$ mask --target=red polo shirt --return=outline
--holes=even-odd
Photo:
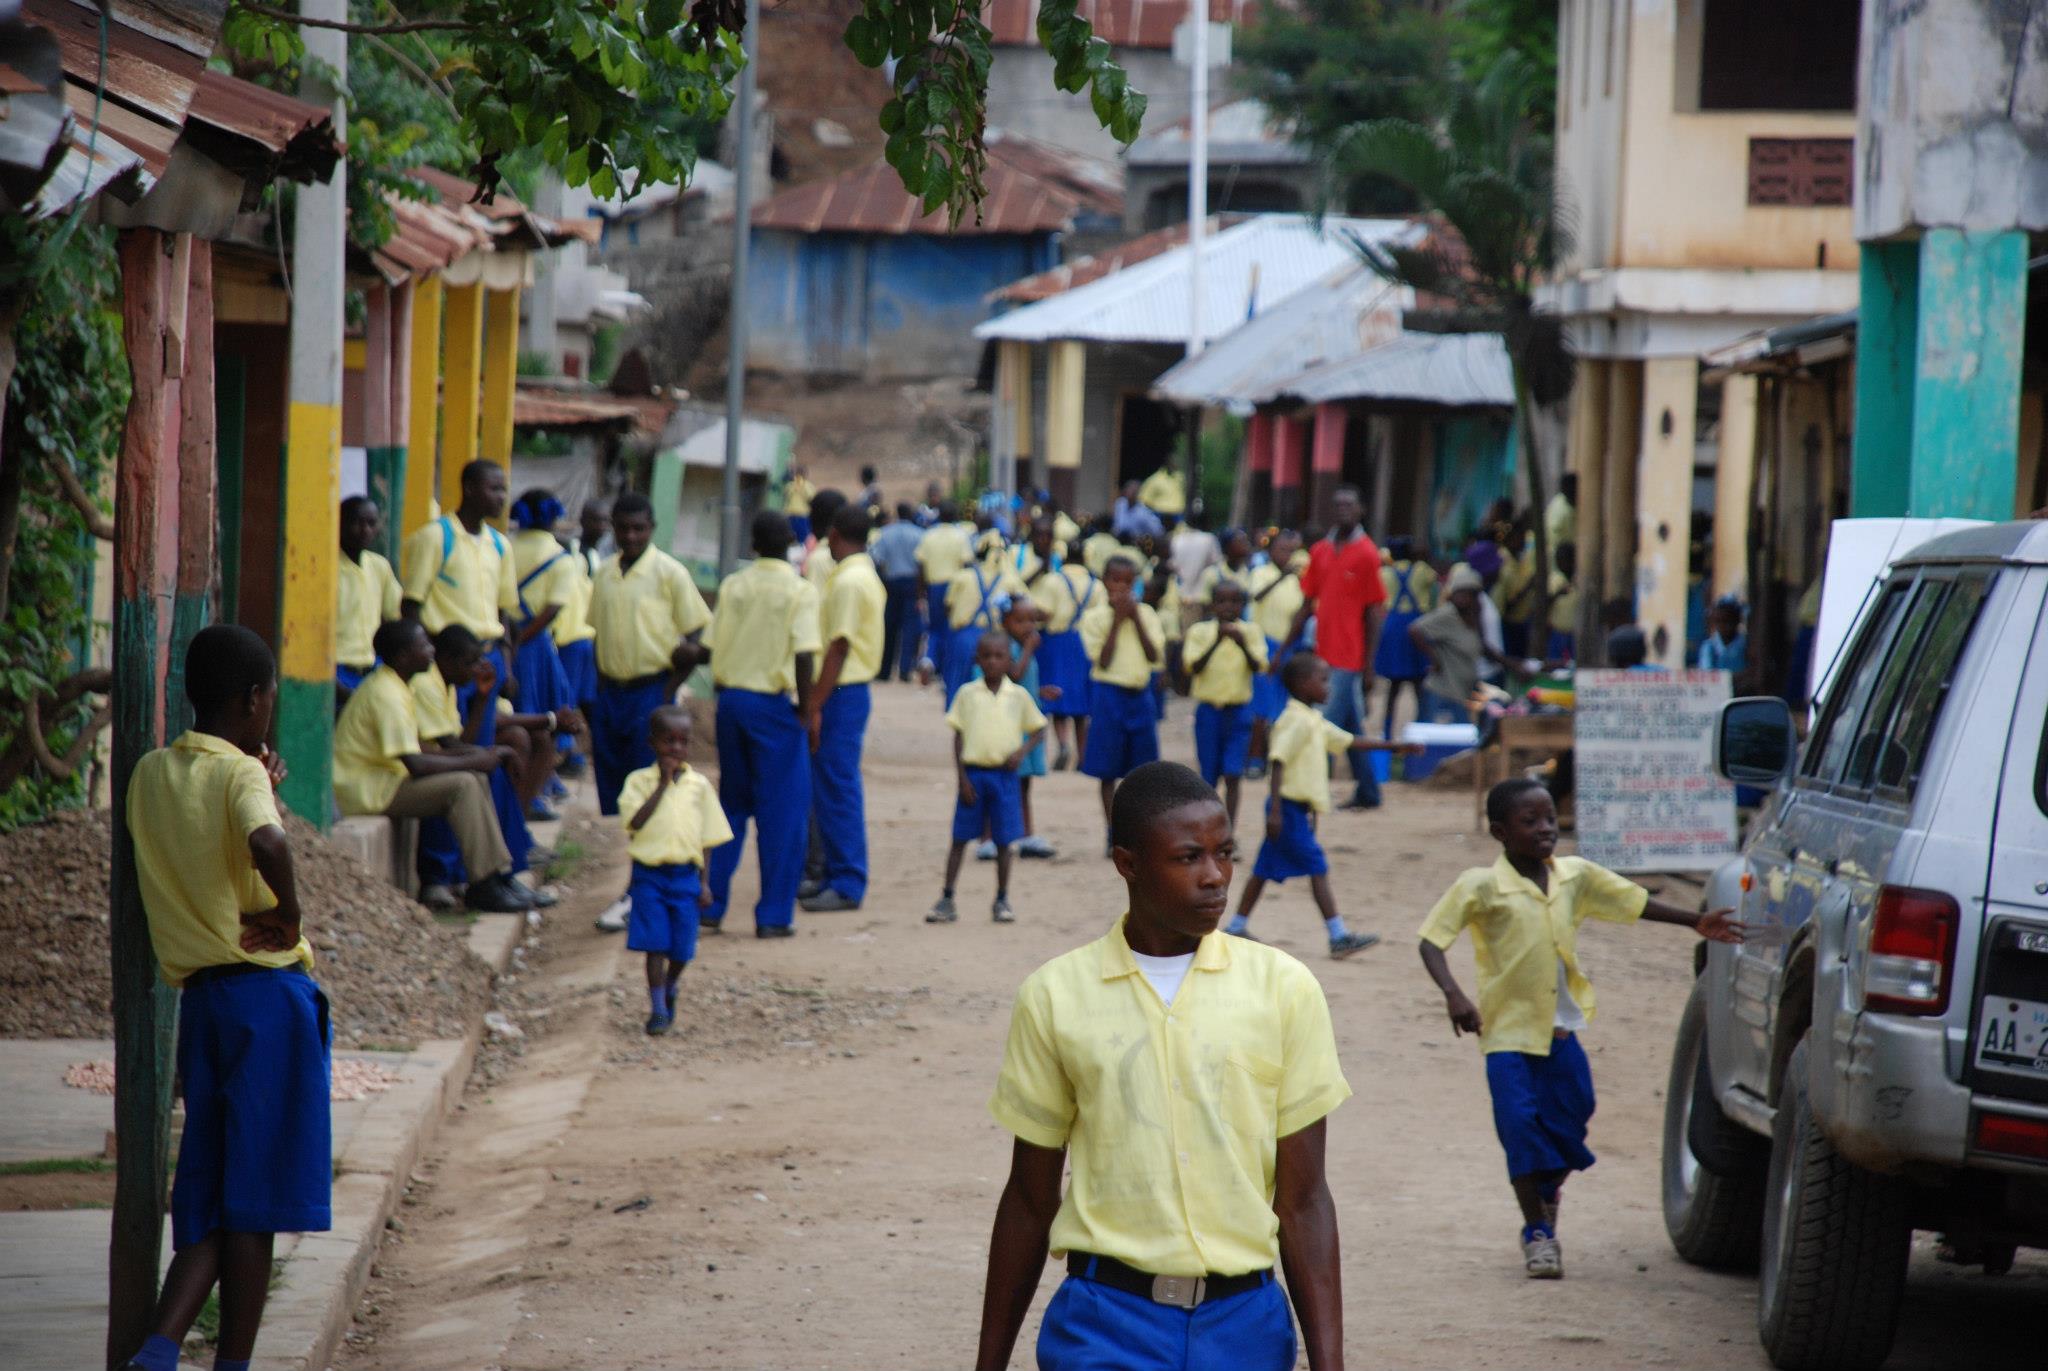
[[[1318,540],[1310,549],[1310,563],[1300,582],[1304,595],[1315,600],[1317,654],[1334,670],[1361,671],[1365,668],[1363,618],[1366,607],[1385,601],[1385,594],[1380,575],[1381,556],[1371,538],[1360,529],[1341,547],[1333,541],[1334,534]]]

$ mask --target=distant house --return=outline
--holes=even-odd
[[[1208,206],[1212,212],[1300,212],[1313,206],[1320,173],[1312,153],[1275,124],[1266,105],[1254,99],[1238,99],[1211,108],[1208,127]],[[1186,221],[1192,128],[1188,117],[1169,124],[1148,113],[1146,132],[1126,151],[1126,230],[1135,234]]]
[[[986,188],[979,216],[950,226],[943,211],[930,215],[904,190],[895,170],[880,159],[836,178],[788,190],[756,206],[752,221],[752,262],[747,286],[748,366],[771,371],[880,380],[973,374],[975,358],[969,335],[985,314],[988,294],[1020,277],[1055,265],[1062,234],[1114,225],[1122,216],[1121,192],[1113,176],[1092,164],[1020,136],[991,132]]]

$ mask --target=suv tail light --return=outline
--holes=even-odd
[[[1979,1150],[2048,1162],[2048,1120],[2035,1119],[1988,1113],[1979,1115],[1977,1120],[1976,1145]]]
[[[1940,1015],[1947,1009],[1952,980],[1960,916],[1956,901],[1942,892],[1885,885],[1878,893],[1863,981],[1865,1007],[1872,1011],[1919,1015]]]

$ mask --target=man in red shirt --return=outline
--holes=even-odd
[[[1298,640],[1311,613],[1316,618],[1316,652],[1330,667],[1330,693],[1323,712],[1329,721],[1353,734],[1365,733],[1365,698],[1373,683],[1373,659],[1385,610],[1385,591],[1380,578],[1380,552],[1361,526],[1362,504],[1358,489],[1344,485],[1333,494],[1331,531],[1310,547],[1310,564],[1300,580],[1304,598],[1289,637],[1289,646]],[[1381,801],[1378,784],[1361,752],[1349,754],[1356,787],[1346,809],[1376,808]]]

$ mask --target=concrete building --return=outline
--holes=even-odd
[[[1562,0],[1559,31],[1557,161],[1560,191],[1576,220],[1576,242],[1544,300],[1566,318],[1581,361],[1569,427],[1569,464],[1580,473],[1579,561],[1586,617],[1611,597],[1632,597],[1656,661],[1676,665],[1684,653],[1692,517],[1715,506],[1710,474],[1755,421],[1755,380],[1734,374],[1719,389],[1701,390],[1698,356],[1747,334],[1855,305],[1859,256],[1850,203],[1860,5],[1857,0],[1814,0],[1794,7],[1765,0]]]
[[[1215,213],[1301,212],[1312,207],[1320,172],[1313,154],[1274,124],[1265,104],[1248,98],[1217,105],[1210,111],[1208,158],[1208,207]],[[1164,126],[1148,112],[1147,131],[1125,153],[1125,229],[1133,234],[1187,221],[1191,128],[1188,117]]]

